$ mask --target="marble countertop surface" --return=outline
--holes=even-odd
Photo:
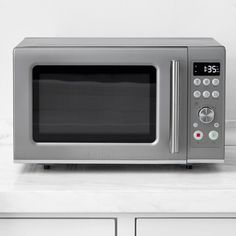
[[[49,170],[44,170],[42,165],[25,164],[13,164],[13,148],[10,143],[9,145],[0,145],[0,213],[103,213],[236,213],[236,147],[226,147],[226,160],[225,164],[196,164],[192,170],[187,170],[184,166],[172,165],[129,166],[125,165],[55,165]]]

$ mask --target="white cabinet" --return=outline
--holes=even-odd
[[[236,236],[236,219],[222,218],[211,218],[213,219],[205,218],[171,218],[161,219],[155,218],[157,219],[137,219],[136,226],[136,232],[137,232],[136,236],[195,236]]]
[[[0,235],[3,236],[64,236],[115,236],[116,232],[115,231],[115,220],[113,219],[52,219],[23,219],[0,219]]]

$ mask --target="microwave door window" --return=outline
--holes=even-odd
[[[82,142],[129,143],[150,143],[156,140],[156,69],[152,66],[37,66],[33,68],[33,138],[35,142]]]

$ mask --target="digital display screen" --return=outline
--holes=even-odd
[[[216,76],[220,75],[220,63],[216,62],[210,62],[212,63],[206,62],[197,62],[193,63],[193,72],[194,76],[206,76],[204,75],[211,76]]]

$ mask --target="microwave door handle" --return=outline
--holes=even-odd
[[[179,152],[179,78],[180,68],[179,70],[180,65],[179,61],[175,60],[171,60],[171,80],[170,109],[170,153],[174,154]]]

